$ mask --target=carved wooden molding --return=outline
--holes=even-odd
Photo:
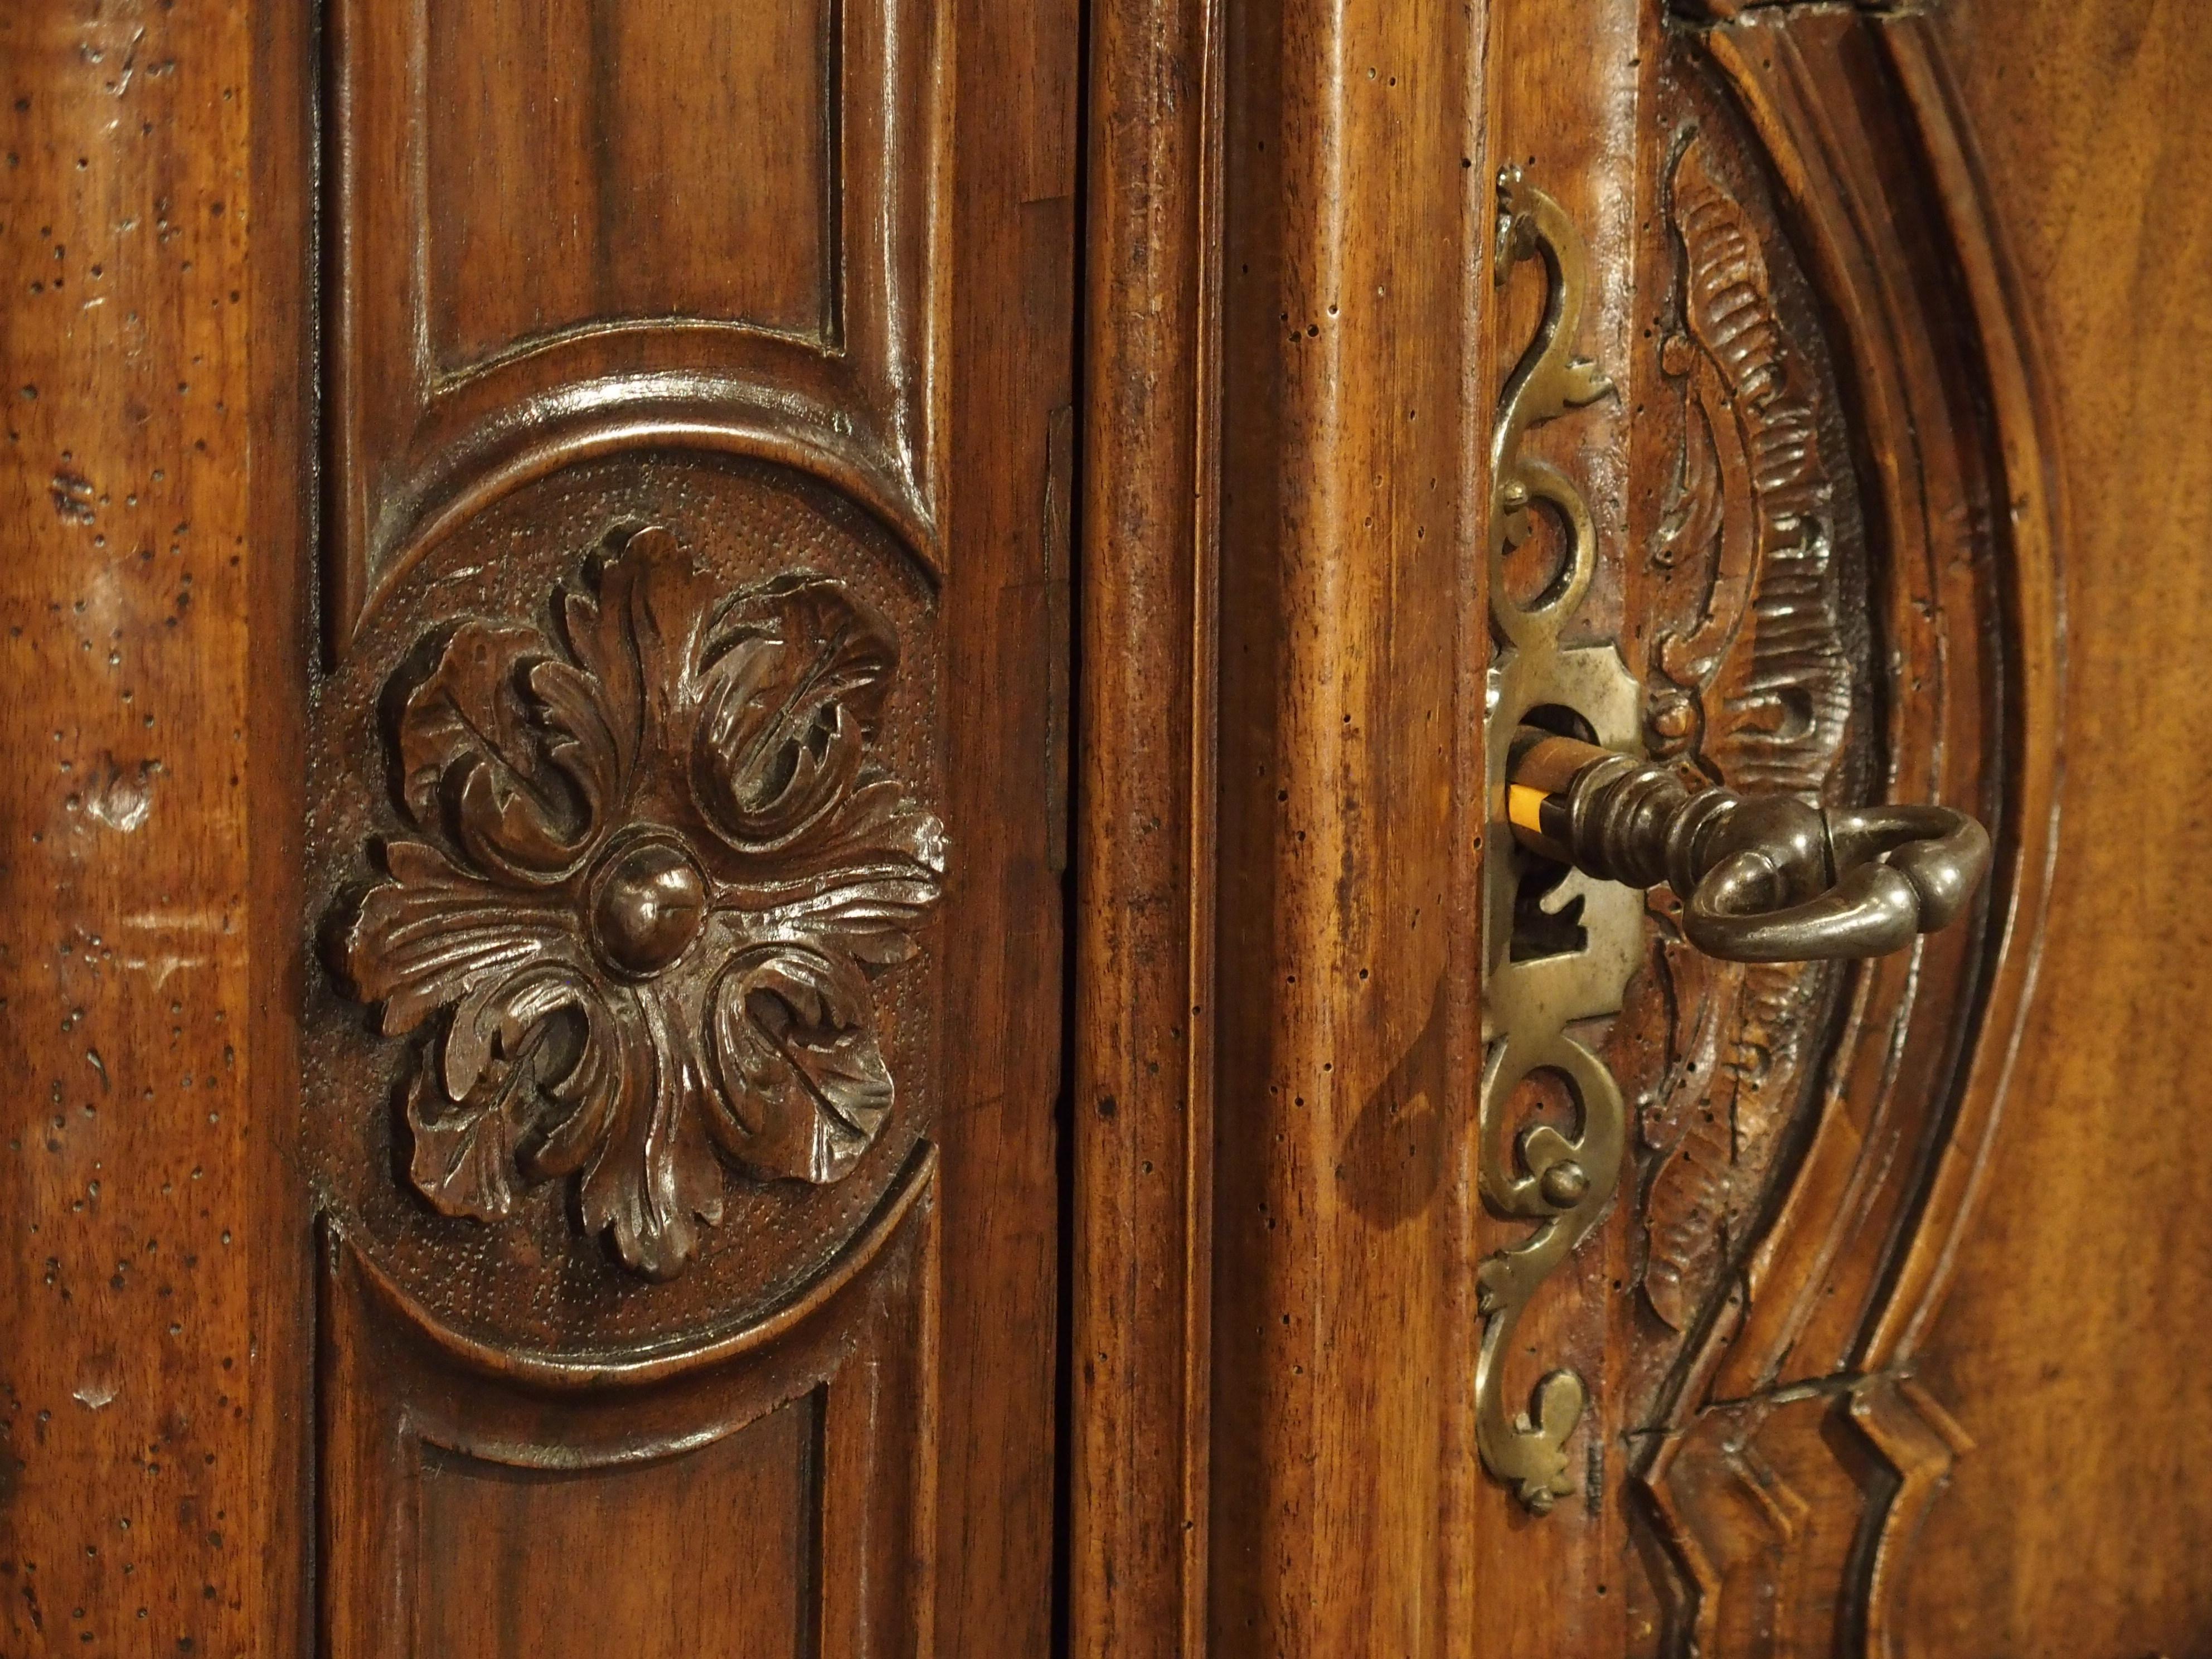
[[[715,1152],[762,1175],[834,1182],[873,1140],[893,1103],[894,1085],[878,1041],[869,973],[913,954],[914,932],[938,897],[945,854],[941,825],[872,763],[871,740],[899,657],[892,626],[838,580],[799,570],[726,595],[663,527],[641,528],[554,596],[552,631],[523,620],[471,620],[424,641],[427,670],[388,683],[389,744],[407,815],[425,836],[384,842],[384,877],[349,908],[338,947],[355,994],[380,1005],[382,1030],[401,1036],[444,1014],[437,1040],[422,1048],[405,1103],[413,1184],[441,1212],[492,1222],[512,1212],[517,1181],[576,1176],[584,1230],[608,1233],[625,1265],[659,1279],[679,1273],[724,1206]]]
[[[1675,1070],[1648,1090],[1646,1126],[1680,1139],[1656,1149],[1645,1194],[1647,1322],[1632,1350],[1650,1411],[1628,1431],[1639,1449],[1634,1516],[1655,1539],[1651,1653],[1893,1649],[1911,1537],[1969,1440],[1911,1372],[1985,1158],[2027,989],[2053,823],[2060,626],[2029,352],[1929,40],[1911,22],[1781,8],[1756,34],[1725,27],[1673,37],[1671,78],[1696,141],[1670,154],[1657,204],[1685,275],[1680,334],[1660,342],[1656,386],[1679,390],[1682,427],[1650,508],[1653,586],[1662,596],[1690,573],[1705,591],[1688,623],[1656,631],[1651,736],[1706,772],[1762,765],[1782,787],[1959,801],[1988,817],[2000,848],[1986,921],[1902,960],[1863,966],[1826,997],[1814,981],[1679,972],[1684,963],[1659,948],[1663,1005],[1615,1041],[1672,1056]],[[1822,426],[1848,409],[1866,466],[1838,465]],[[1855,488],[1872,555],[1856,564],[1846,507]],[[1904,249],[1886,226],[1926,225],[1932,238]],[[1875,688],[1872,704],[1846,702],[1838,681]],[[1855,613],[1872,624],[1871,656],[1851,635]],[[1791,283],[1818,293],[1818,307],[1787,299]]]
[[[1682,328],[1662,344],[1662,368],[1682,381],[1686,405],[1679,478],[1652,557],[1668,569],[1693,558],[1704,568],[1705,600],[1692,627],[1661,630],[1653,655],[1662,689],[1651,692],[1650,736],[1656,753],[1690,754],[1715,778],[1737,788],[1819,793],[1844,750],[1855,669],[1840,616],[1847,599],[1832,578],[1838,494],[1856,495],[1848,471],[1838,473],[1823,453],[1815,400],[1832,400],[1781,317],[1759,230],[1751,215],[1708,167],[1704,141],[1694,137],[1679,154],[1670,175],[1668,221],[1683,250]]]
[[[933,1127],[938,965],[922,951],[945,878],[936,584],[882,525],[825,486],[765,461],[665,451],[589,459],[509,492],[429,551],[370,617],[321,686],[310,750],[310,882],[329,971],[310,982],[307,1047],[311,1148],[331,1214],[380,1270],[462,1336],[495,1347],[609,1355],[718,1341],[826,1270]]]
[[[553,1636],[612,1651],[648,1627],[689,1651],[726,1651],[736,1631],[748,1653],[836,1652],[890,1659],[930,1651],[935,1492],[926,1463],[890,1426],[933,1421],[939,1368],[933,1157],[924,1150],[860,1237],[807,1293],[720,1345],[637,1366],[599,1367],[568,1356],[517,1356],[466,1345],[380,1272],[356,1237],[334,1226],[324,1238],[323,1551],[334,1565],[322,1602],[323,1642],[336,1659],[390,1659],[424,1652],[484,1651],[500,1637],[520,1650],[543,1650]],[[576,1561],[659,1550],[683,1558],[684,1599],[666,1602],[660,1578],[620,1573],[581,1604],[570,1593]],[[738,1518],[739,1535],[714,1530],[696,1553],[678,1540],[715,1516]]]
[[[331,0],[314,114],[323,150],[321,653],[307,717],[301,911],[322,961],[300,984],[301,1162],[332,1238],[317,1385],[332,1402],[317,1482],[334,1651],[477,1651],[468,1578],[500,1581],[506,1644],[619,1649],[641,1602],[693,1582],[724,1601],[704,1625],[685,1607],[650,1626],[686,1653],[926,1653],[936,1595],[956,1649],[981,1625],[1027,1639],[1050,1621],[1052,1255],[1004,1250],[1001,1232],[1051,1216],[1061,908],[1039,781],[1061,749],[1050,687],[1072,436],[1046,482],[1047,416],[1071,398],[1078,18],[1025,13],[1011,33],[945,0],[799,0],[761,9],[707,0]],[[994,1363],[936,1416],[940,1270],[964,1344]],[[634,1562],[548,1641],[562,1560]],[[945,1099],[962,1108],[940,1269],[930,1176]],[[938,1571],[927,1509],[942,1470],[969,1550]],[[948,822],[968,857],[963,914],[945,925]],[[970,399],[955,475],[949,361],[956,336]],[[696,1517],[742,1516],[734,1548]]]
[[[1658,346],[1662,378],[1675,388],[1676,450],[1651,544],[1646,611],[1651,622],[1645,726],[1650,747],[1717,783],[1840,803],[1864,788],[1870,762],[1866,718],[1853,714],[1874,673],[1864,620],[1870,605],[1856,482],[1842,445],[1834,382],[1825,357],[1796,337],[1764,243],[1774,229],[1733,192],[1708,153],[1723,138],[1695,135],[1677,151],[1666,180],[1667,225],[1680,266],[1678,325]],[[1665,1057],[1660,1078],[1644,1091],[1640,1128],[1647,1149],[1641,1282],[1648,1304],[1671,1331],[1691,1331],[1752,1231],[1775,1156],[1802,1102],[1838,975],[1826,964],[1721,963],[1688,947],[1675,927],[1662,901],[1644,1010]],[[1807,327],[1802,278],[1792,273],[1799,324]]]
[[[1909,1540],[1971,1439],[1915,1380],[1893,1372],[1840,1379],[1827,1388],[1710,1407],[1681,1432],[1656,1445],[1645,1465],[1641,1485],[1656,1526],[1684,1574],[1690,1593],[1669,1613],[1665,1651],[1699,1655],[1838,1651],[1838,1629],[1863,1623],[1863,1639],[1850,1650],[1879,1656],[1901,1652],[1900,1632],[1887,1625],[1894,1580],[1909,1566],[1899,1540]],[[1839,1586],[1858,1592],[1838,1601]]]
[[[950,90],[939,0],[817,0],[742,15],[702,6],[690,28],[586,0],[513,8],[452,0],[398,7],[342,0],[331,8],[331,214],[330,526],[337,544],[326,613],[334,649],[416,555],[501,492],[586,455],[666,441],[754,453],[816,471],[895,525],[924,556],[937,559],[944,468],[944,213]],[[730,133],[729,151],[672,141],[704,122]]]

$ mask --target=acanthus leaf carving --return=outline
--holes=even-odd
[[[1728,185],[1699,136],[1683,146],[1669,174],[1668,220],[1683,268],[1680,329],[1661,343],[1660,367],[1681,388],[1680,446],[1650,550],[1667,582],[1694,590],[1688,618],[1655,631],[1646,732],[1652,750],[1735,788],[1789,792],[1818,802],[1844,784],[1856,669],[1844,622],[1838,538],[1851,526],[1850,482],[1833,471],[1821,445],[1820,371],[1786,322],[1759,219]],[[1674,1013],[1664,1073],[1644,1097],[1640,1132],[1656,1157],[1645,1188],[1644,1292],[1652,1310],[1672,1330],[1688,1331],[1743,1240],[1771,1160],[1802,1092],[1831,975],[1815,966],[1715,962],[1688,948],[1662,917],[1652,961]]]
[[[1670,219],[1684,257],[1683,328],[1662,345],[1662,368],[1684,384],[1684,440],[1678,476],[1653,555],[1661,567],[1711,569],[1701,613],[1687,629],[1668,629],[1655,641],[1654,664],[1670,687],[1656,698],[1650,735],[1655,753],[1693,756],[1711,775],[1734,787],[1818,794],[1845,745],[1854,678],[1833,578],[1835,483],[1822,453],[1808,362],[1784,323],[1757,223],[1707,163],[1701,138],[1684,147],[1673,168]]]
[[[493,1222],[514,1212],[520,1183],[574,1176],[580,1220],[631,1268],[657,1279],[680,1273],[725,1204],[720,1156],[756,1175],[828,1183],[845,1175],[874,1141],[895,1101],[870,975],[908,957],[941,889],[946,850],[941,824],[871,760],[874,731],[898,667],[890,624],[839,580],[800,570],[724,597],[663,528],[645,526],[555,595],[556,627],[471,620],[431,643],[428,671],[386,695],[402,807],[418,832],[384,842],[382,876],[346,908],[337,940],[343,975],[387,1035],[409,1034],[443,1013],[405,1094],[411,1182],[441,1212]]]

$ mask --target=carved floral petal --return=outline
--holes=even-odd
[[[501,1054],[480,1074],[478,1086],[457,1100],[442,1087],[436,1060],[426,1053],[408,1091],[404,1112],[412,1142],[408,1174],[418,1192],[441,1213],[489,1221],[509,1216],[514,1206],[524,1142],[544,1108],[545,1094],[538,1068],[540,1037],[536,1033],[515,1055]]]
[[[852,963],[800,945],[756,950],[726,970],[710,994],[708,1010],[713,1059],[721,1091],[712,1121],[718,1139],[732,1156],[759,1170],[823,1183],[842,1177],[873,1141],[894,1102],[894,1085],[881,1053],[866,981]]]
[[[521,1147],[551,1103],[568,1102],[599,1087],[607,1068],[612,1022],[603,997],[574,963],[556,959],[537,963],[502,979],[489,980],[459,1005],[441,1046],[442,1064],[426,1054],[407,1102],[407,1118],[415,1139],[410,1174],[417,1188],[442,1212],[491,1219],[511,1212]]]
[[[595,995],[566,914],[537,896],[492,889],[420,842],[398,842],[386,851],[391,878],[367,893],[344,939],[349,969],[362,995],[383,999],[382,1028],[393,1032],[412,1029],[439,1006],[455,1005],[441,1040],[424,1049],[404,1109],[414,1141],[410,1171],[418,1189],[441,1212],[488,1219],[511,1212],[515,1146],[538,1113],[546,1076],[581,1064],[574,1043],[562,1044],[556,1018],[564,1009],[580,1009],[588,1028]]]
[[[863,784],[824,836],[797,848],[778,867],[776,877],[732,891],[734,903],[765,913],[766,926],[776,933],[841,950],[865,964],[883,965],[906,960],[918,947],[915,936],[940,894],[947,851],[941,822],[905,797],[895,780],[879,779]]]
[[[516,1142],[526,1126],[536,1085],[526,1065],[505,1066],[482,1095],[457,1103],[448,1099],[438,1085],[434,1067],[427,1064],[419,1069],[406,1097],[405,1116],[413,1140],[409,1172],[415,1186],[440,1212],[489,1221],[511,1213],[516,1194],[513,1177]]]
[[[404,799],[416,822],[427,828],[445,822],[471,859],[484,872],[520,883],[558,877],[586,851],[600,802],[593,781],[558,764],[533,722],[523,678],[530,664],[551,653],[544,635],[528,627],[471,623],[457,629],[445,642],[428,674],[409,692],[398,712],[396,736]]]
[[[695,1033],[696,1021],[664,982],[616,991],[603,1004],[609,1019],[605,1041],[580,1059],[565,1092],[574,1103],[526,1161],[530,1174],[543,1176],[582,1172],[580,1197],[583,1223],[592,1233],[608,1233],[624,1264],[654,1279],[672,1279],[686,1266],[697,1248],[700,1225],[720,1223],[723,1184],[702,1117],[708,1086]]]
[[[725,616],[707,653],[706,689],[691,750],[695,799],[709,822],[739,850],[764,852],[788,846],[838,808],[852,789],[899,658],[895,635],[887,621],[836,582],[808,573],[782,576],[749,593]]]
[[[723,1211],[721,1152],[761,1172],[828,1182],[846,1174],[875,1139],[894,1101],[866,969],[905,959],[943,884],[943,826],[867,762],[899,654],[890,624],[834,580],[800,572],[750,588],[727,605],[665,529],[642,528],[556,595],[554,629],[473,621],[434,641],[430,668],[401,698],[392,736],[407,811],[448,848],[404,838],[386,848],[386,876],[362,896],[337,937],[343,972],[393,1035],[445,1012],[438,1039],[422,1048],[404,1103],[413,1182],[440,1212],[489,1220],[513,1213],[523,1182],[574,1176],[581,1221],[635,1270],[663,1279],[681,1272]]]
[[[599,567],[590,579],[562,589],[556,602],[561,629],[575,663],[553,662],[532,671],[532,688],[548,707],[548,721],[562,733],[556,751],[588,753],[624,793],[641,761],[661,754],[673,729],[671,710],[687,693],[703,628],[716,593],[665,528],[648,526],[630,534],[618,555]]]
[[[344,969],[359,1000],[383,1004],[380,1028],[389,1036],[412,1030],[431,1013],[549,958],[574,959],[579,952],[572,910],[556,894],[496,887],[457,867],[441,852],[424,842],[402,840],[388,843],[384,853],[388,878],[369,889],[338,938]]]

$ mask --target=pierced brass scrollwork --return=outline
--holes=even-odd
[[[1540,258],[1547,279],[1545,316],[1504,388],[1492,434],[1488,546],[1492,620],[1497,650],[1487,687],[1488,774],[1484,913],[1486,1062],[1480,1092],[1480,1188],[1487,1204],[1502,1217],[1535,1223],[1533,1231],[1484,1260],[1479,1279],[1483,1326],[1476,1370],[1477,1442],[1486,1467],[1539,1514],[1573,1490],[1565,1445],[1589,1402],[1586,1384],[1572,1370],[1552,1370],[1536,1387],[1533,1411],[1509,1411],[1502,1373],[1515,1328],[1535,1291],[1593,1230],[1615,1190],[1625,1141],[1621,1091],[1604,1061],[1568,1030],[1575,1021],[1617,1012],[1641,946],[1644,903],[1640,892],[1569,871],[1547,891],[1522,890],[1534,866],[1516,848],[1508,816],[1508,759],[1514,733],[1528,720],[1566,716],[1606,748],[1639,753],[1638,685],[1613,644],[1564,645],[1560,636],[1589,588],[1597,555],[1590,511],[1573,481],[1558,467],[1522,451],[1528,430],[1607,395],[1612,385],[1596,365],[1572,350],[1588,282],[1583,240],[1558,204],[1511,168],[1500,174],[1493,276],[1501,288],[1521,262]],[[1543,1123],[1521,1128],[1508,1151],[1506,1111],[1519,1085],[1542,1073],[1564,1084],[1578,1116],[1572,1134]],[[1540,510],[1553,521],[1563,546],[1558,573],[1534,599],[1521,603],[1509,588],[1508,558],[1535,533]],[[1516,914],[1548,920],[1516,939]]]

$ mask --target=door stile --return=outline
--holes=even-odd
[[[258,1215],[246,1237],[258,1261],[251,1348],[266,1369],[265,1403],[253,1413],[256,1532],[270,1541],[262,1556],[255,1651],[313,1654],[318,1596],[313,1452],[317,1422],[315,1258],[312,1193],[303,1174],[301,1124],[301,1020],[308,958],[301,942],[305,838],[307,689],[316,657],[319,460],[317,97],[318,21],[311,7],[259,0],[246,10],[252,20],[247,370],[252,409],[247,434],[252,579],[246,590],[246,744],[255,780],[246,798],[250,1009],[247,1049],[253,1097],[249,1143]]]
[[[310,1249],[296,1161],[297,873],[312,476],[311,20],[306,8],[270,5],[194,12],[19,10],[0,23],[6,184],[0,188],[6,415],[0,483],[11,532],[3,580],[6,775],[0,781],[0,1014],[10,1081],[0,1191],[8,1240],[0,1345],[0,1650],[304,1652],[309,1613]]]
[[[1476,459],[1487,438],[1491,392],[1472,365],[1491,198],[1481,137],[1486,6],[1238,0],[1228,10],[1225,153],[1219,1095],[1215,1291],[1212,1650],[1221,1653],[1445,1655],[1468,1652],[1476,1575],[1472,1370],[1476,1339],[1473,1110],[1479,1061],[1476,927],[1485,596]]]
[[[1222,41],[1220,0],[1108,0],[1091,12],[1080,618],[1080,765],[1077,821],[1069,1539],[1067,1542],[1069,1651],[1087,1656],[1202,1656],[1206,1650],[1216,1003],[1216,773]]]

